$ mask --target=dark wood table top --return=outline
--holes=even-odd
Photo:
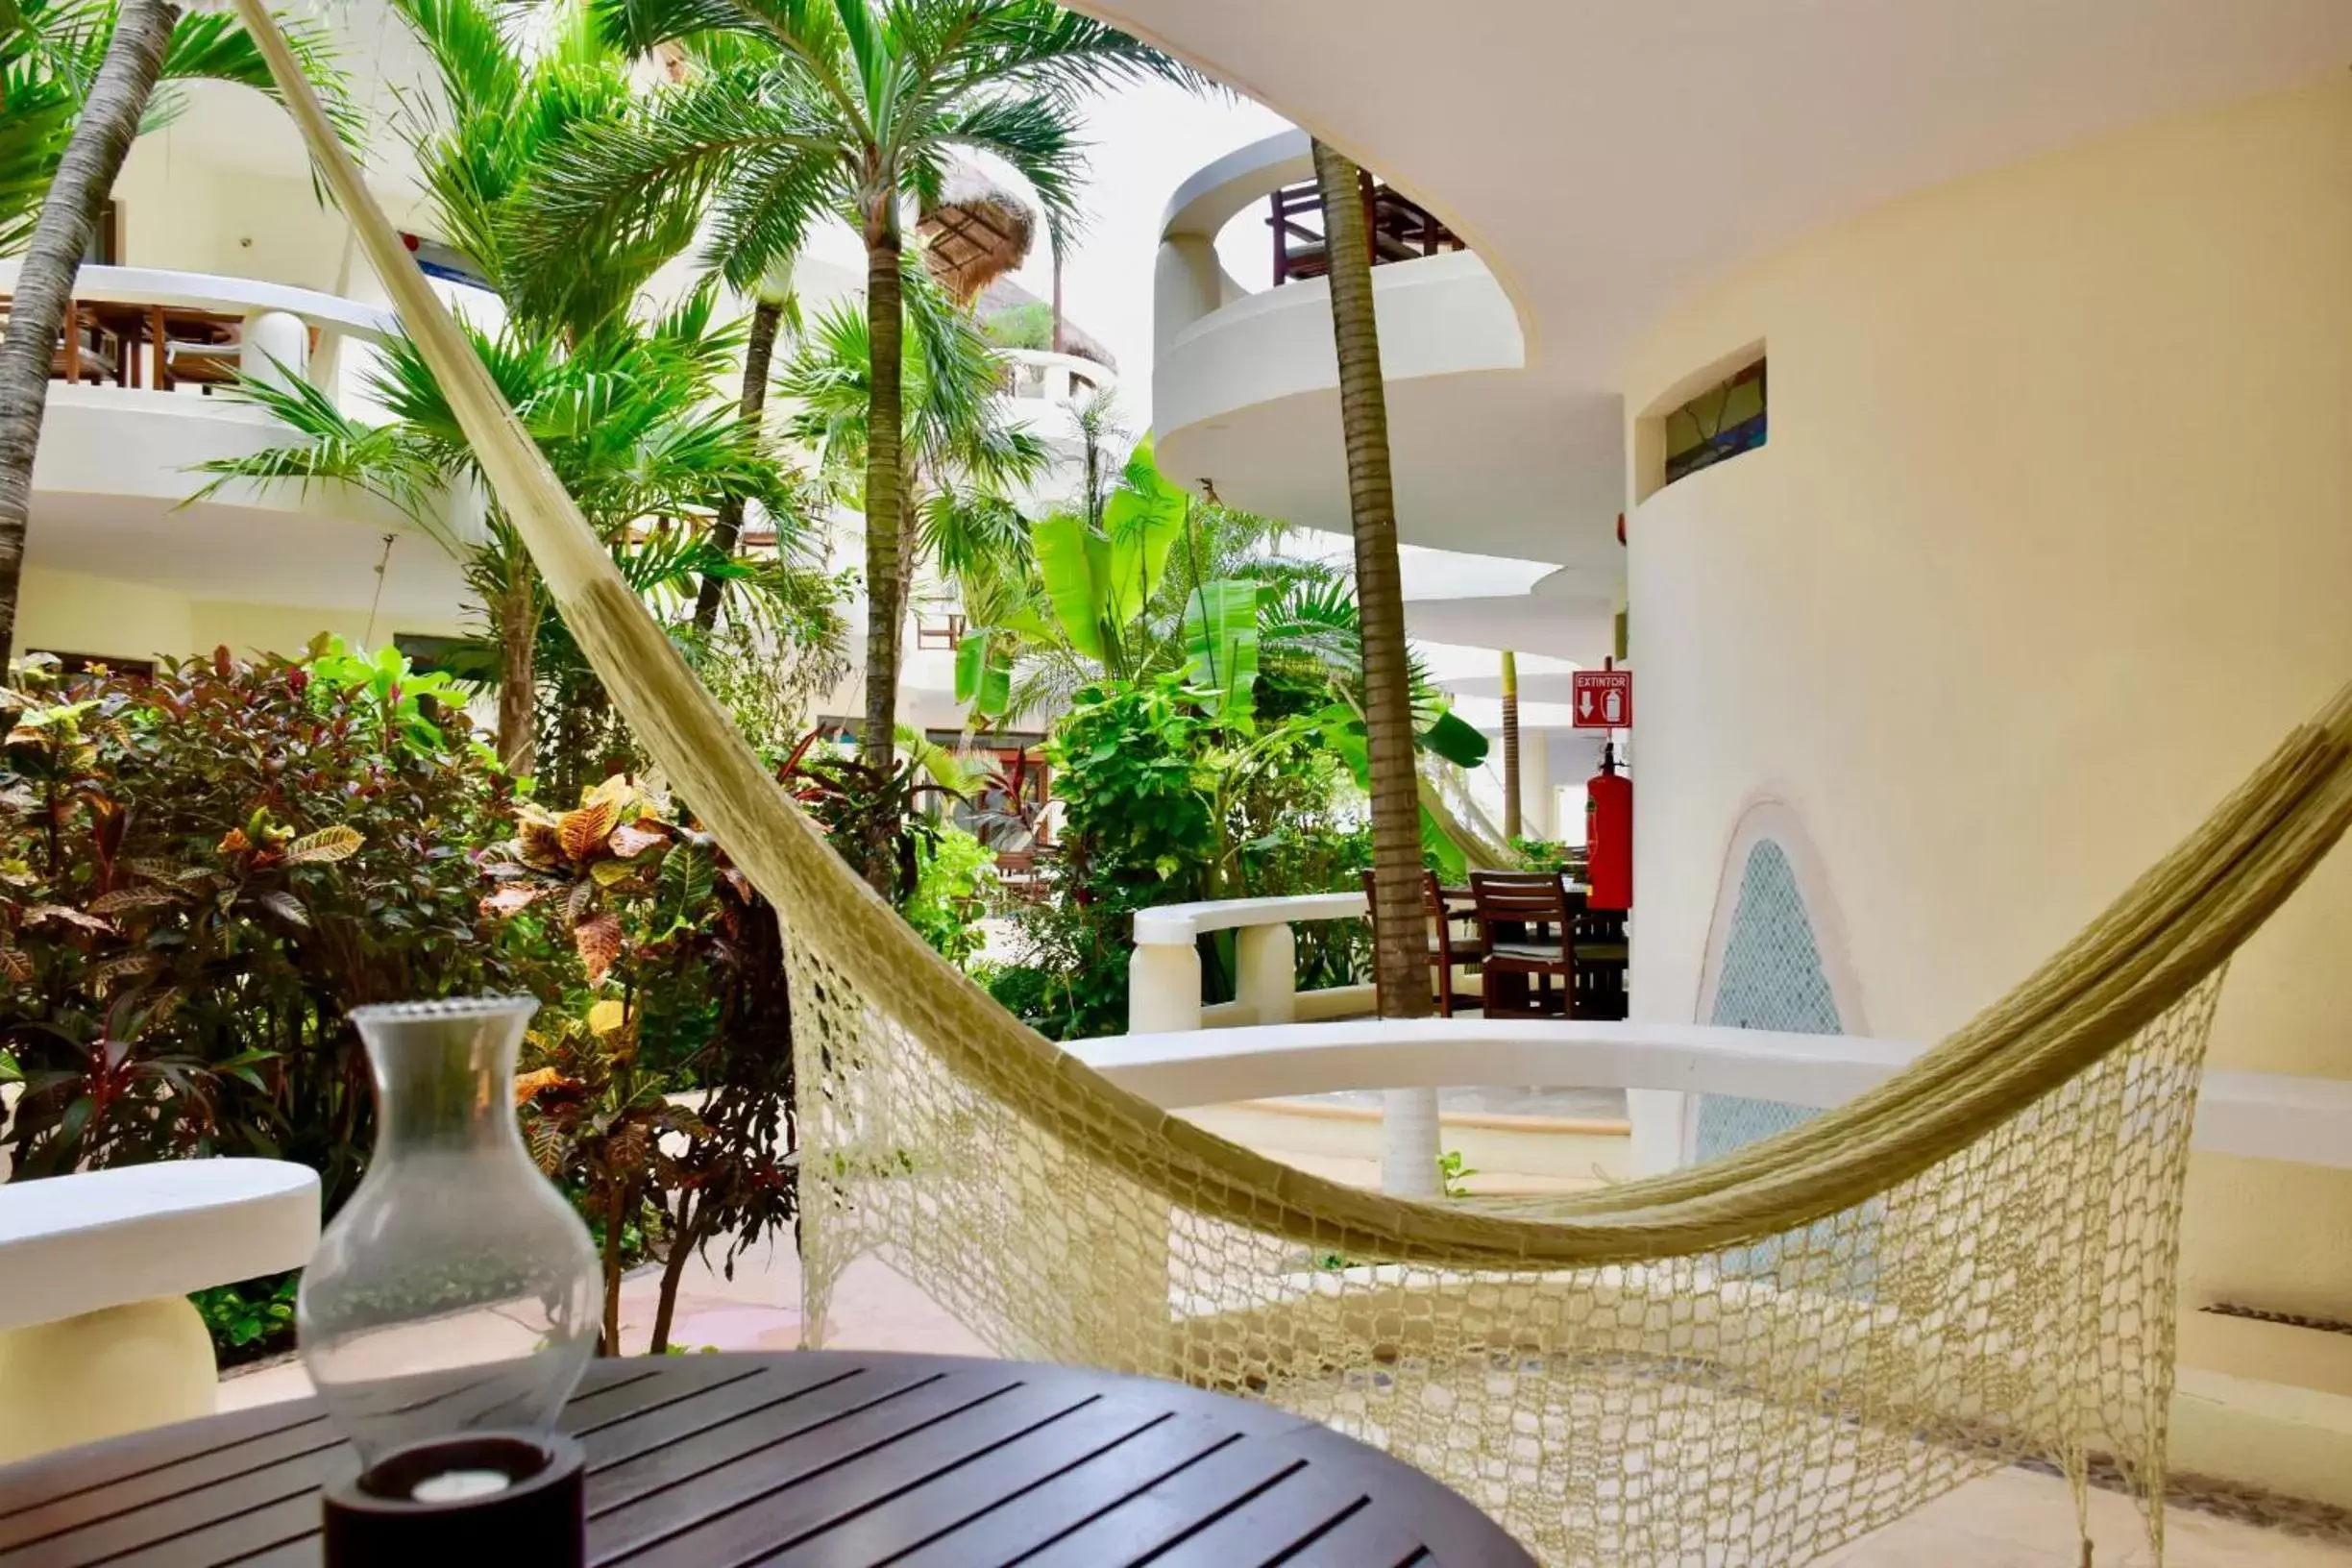
[[[562,1423],[586,1450],[589,1561],[703,1568],[758,1562],[815,1568],[979,1568],[1017,1562],[1054,1568],[1264,1568],[1532,1567],[1534,1558],[1472,1505],[1417,1470],[1320,1426],[1270,1408],[1166,1383],[1061,1367],[911,1355],[805,1352],[612,1360],[593,1364]],[[0,1469],[0,1568],[224,1564],[269,1568],[320,1562],[318,1488],[356,1462],[315,1401],[305,1399],[148,1432]]]

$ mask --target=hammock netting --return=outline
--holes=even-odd
[[[1477,1501],[1552,1564],[1722,1565],[1807,1561],[1981,1472],[2029,1458],[2058,1466],[2080,1493],[2095,1457],[2119,1468],[2141,1495],[2159,1549],[2180,1191],[2203,1055],[2225,961],[2328,851],[2352,816],[2352,688],[2293,735],[2193,834],[2032,977],[1893,1080],[1786,1133],[1692,1169],[1539,1203],[1483,1209],[1403,1201],[1321,1181],[1216,1138],[1113,1085],[1026,1028],[938,957],[848,870],[760,766],[619,576],[360,183],[258,0],[234,0],[265,52],[308,144],[577,638],[650,755],[784,918],[794,987],[808,1324],[852,1259],[876,1254],[1003,1353],[1168,1377],[1273,1401],[1407,1458]]]

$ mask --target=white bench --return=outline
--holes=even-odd
[[[208,1335],[187,1293],[300,1267],[307,1262],[319,1236],[319,1183],[313,1170],[288,1163],[253,1158],[178,1161],[0,1185],[0,1462],[213,1411],[218,1373]]]

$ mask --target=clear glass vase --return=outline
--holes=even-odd
[[[376,1093],[376,1144],[361,1185],[323,1236],[299,1289],[297,1323],[302,1359],[330,1413],[372,1466],[394,1448],[471,1431],[549,1431],[596,1349],[601,1272],[588,1231],[562,1194],[531,1162],[518,1128],[513,1089],[517,1053],[535,1002],[527,998],[483,998],[359,1008],[352,1014],[366,1048]]]

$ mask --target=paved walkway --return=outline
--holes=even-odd
[[[1835,1568],[2078,1568],[2072,1508],[2065,1482],[2031,1471],[2008,1470],[1964,1486],[1887,1529],[1818,1560]],[[682,1283],[674,1341],[691,1350],[767,1351],[796,1349],[801,1337],[798,1262],[786,1247],[740,1259],[732,1280],[696,1261]],[[837,1347],[988,1356],[989,1349],[901,1277],[869,1259],[849,1267],[836,1291],[832,1344]],[[2168,1562],[2171,1568],[2352,1568],[2352,1547],[2266,1531],[2187,1509],[2168,1509]],[[2152,1564],[2134,1507],[2121,1495],[2094,1491],[2091,1502],[2097,1568],[2149,1568]],[[309,1386],[298,1364],[288,1361],[224,1377],[221,1403],[225,1410],[304,1395]],[[624,1348],[640,1353],[649,1341],[659,1276],[649,1268],[625,1282]]]

